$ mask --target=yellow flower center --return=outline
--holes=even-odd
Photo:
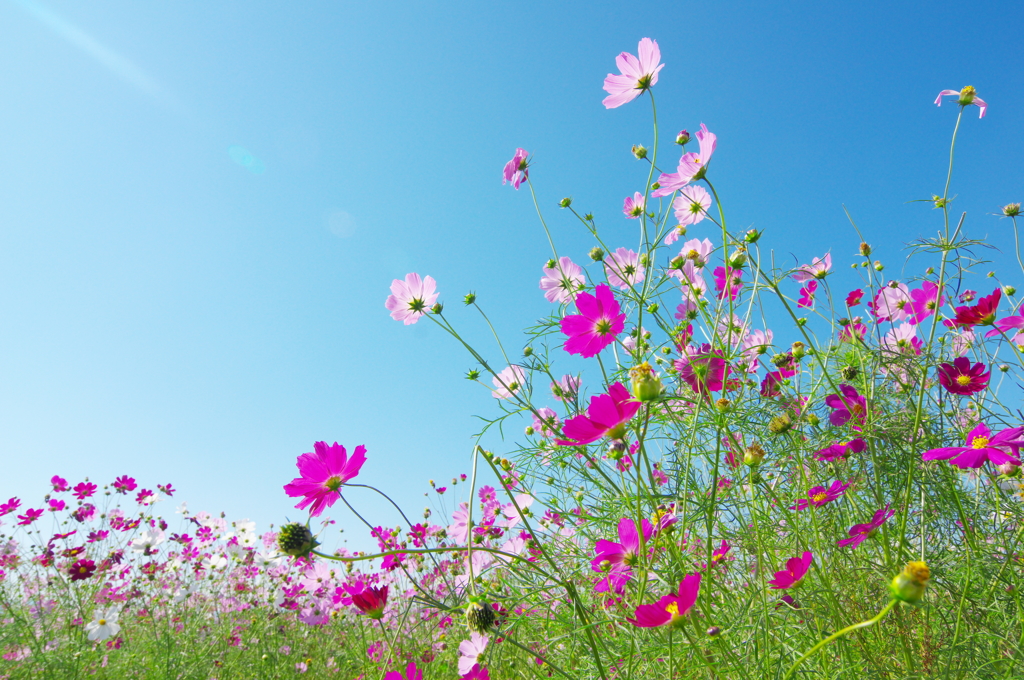
[[[337,491],[343,483],[342,477],[336,475],[329,478],[324,482],[324,486],[328,489],[332,491]]]
[[[966,386],[970,385],[972,379],[970,375],[961,375],[956,378],[957,384],[961,386]]]
[[[104,626],[108,623],[107,622],[106,620],[101,618],[97,622],[100,626]]]
[[[668,605],[665,609],[673,618],[679,615],[679,610],[677,602],[673,602]]]
[[[823,502],[828,498],[828,494],[825,492],[820,492],[811,496],[811,500],[815,502]]]
[[[976,437],[972,442],[972,448],[977,449],[986,448],[990,442],[989,438],[983,437]]]

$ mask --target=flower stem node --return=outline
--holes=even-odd
[[[647,150],[644,146],[640,145],[633,145],[631,150],[633,155],[638,159],[643,159],[647,157]]]
[[[603,250],[599,247],[595,247],[589,251],[589,256],[593,261],[598,262],[603,261],[605,254]]]
[[[926,584],[930,577],[930,571],[926,563],[922,561],[912,561],[907,564],[902,572],[894,578],[890,586],[893,597],[903,602],[914,604],[920,601],[924,594]]]
[[[470,630],[483,634],[489,631],[494,624],[495,620],[494,610],[479,596],[474,595],[469,598],[465,612],[467,624]]]
[[[306,557],[319,543],[313,535],[308,526],[298,523],[290,523],[281,527],[277,541],[279,550],[283,553],[296,557]]]
[[[663,390],[663,385],[658,375],[652,368],[648,362],[644,362],[630,369],[630,376],[632,392],[633,396],[638,400],[643,402],[656,400],[661,394]]]

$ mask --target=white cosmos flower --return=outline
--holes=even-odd
[[[142,533],[138,538],[131,541],[130,545],[132,550],[138,552],[145,552],[165,542],[164,532],[157,528],[152,528]]]
[[[117,621],[119,615],[119,611],[117,607],[112,607],[105,609],[99,609],[95,611],[93,620],[85,625],[85,629],[88,634],[89,641],[100,641],[118,634],[120,627]]]

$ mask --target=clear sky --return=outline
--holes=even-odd
[[[19,495],[36,508],[52,474],[104,483],[129,473],[147,487],[171,481],[190,507],[268,523],[303,518],[280,488],[295,475],[294,458],[320,439],[369,449],[360,480],[386,488],[416,515],[431,477],[440,483],[468,469],[474,416],[500,412],[489,392],[461,378],[475,363],[449,338],[425,321],[409,328],[391,320],[383,306],[391,280],[412,271],[434,276],[452,318],[497,366],[503,365],[481,322],[459,303],[473,289],[510,348],[523,346],[518,332],[551,310],[536,286],[549,251],[528,193],[500,185],[501,168],[518,146],[533,153],[532,177],[561,252],[582,263],[592,243],[556,201],[566,195],[597,217],[607,238],[635,248],[635,224],[621,217],[622,197],[641,189],[647,170],[628,153],[632,143],[651,144],[650,102],[645,98],[609,112],[601,105],[603,79],[620,51],[635,52],[640,37],[657,39],[666,65],[655,88],[665,159],[678,154],[669,137],[704,121],[719,137],[713,173],[732,225],[761,228],[780,265],[793,266],[831,249],[839,269],[846,269],[858,242],[841,209],[844,202],[895,277],[902,273],[901,245],[940,227],[939,214],[912,200],[941,192],[956,106],[931,104],[939,90],[973,84],[990,106],[986,119],[965,116],[953,185],[970,234],[1005,243],[1009,224],[990,215],[1006,202],[1024,200],[1024,5],[1018,2],[519,2],[168,2],[0,0],[0,498]],[[363,493],[351,497],[386,525],[398,519]],[[364,535],[342,511],[338,523]]]

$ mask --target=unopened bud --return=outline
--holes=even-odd
[[[605,253],[600,247],[595,247],[589,251],[589,256],[593,261],[598,262],[603,261]]]
[[[796,341],[791,344],[791,350],[792,356],[794,360],[798,361],[806,355],[804,342]]]
[[[531,356],[533,353],[532,347],[528,346],[524,348],[523,353],[524,356],[527,357]]]
[[[572,202],[572,198],[570,197],[565,197],[559,202],[559,206],[562,208],[566,208],[570,206]]]
[[[435,303],[431,308],[432,313],[437,314],[441,314],[443,310],[443,304],[441,303]]]
[[[475,381],[479,378],[480,374],[479,370],[473,369],[468,371],[466,375],[466,379]]]
[[[627,447],[626,442],[620,438],[609,440],[608,451],[608,457],[613,460],[617,461],[621,459],[625,452]]]
[[[999,370],[1004,373],[1006,373],[1010,370],[1010,366],[1006,364],[1003,364],[999,365]]]
[[[464,304],[469,305],[474,304],[476,300],[476,295],[473,291],[464,296]]]
[[[1005,295],[1010,296],[1015,295],[1016,290],[1014,286],[1010,285],[1003,286],[1003,291]]]
[[[589,213],[588,213],[583,216],[584,221],[593,221],[593,215]]]
[[[1019,216],[1020,212],[1021,204],[1019,203],[1009,203],[1002,208],[1003,215],[1010,217],[1015,217]]]
[[[750,467],[755,467],[759,465],[765,457],[766,453],[759,443],[755,442],[745,448],[743,452],[743,460],[744,464]]]
[[[525,429],[525,435],[530,436],[534,434],[534,428],[531,426],[527,426]]]
[[[638,400],[642,402],[655,400],[660,396],[663,390],[662,382],[649,363],[645,362],[635,367],[631,368],[629,372],[633,396]]]
[[[658,303],[652,303],[652,304],[648,306],[647,311],[652,314],[657,313],[659,307]]]
[[[734,250],[728,262],[729,267],[737,269],[741,268],[747,263],[747,250],[743,245]]]
[[[996,466],[997,473],[1006,477],[1018,477],[1021,473],[1021,466],[1011,462],[1007,462]]]
[[[854,366],[846,366],[840,369],[840,373],[843,379],[847,381],[851,381],[855,379],[859,373],[859,369]]]
[[[820,421],[817,415],[811,412],[809,412],[805,415],[804,419],[809,425],[813,427],[818,425]]]
[[[930,577],[930,571],[926,563],[922,561],[912,561],[907,564],[902,572],[894,578],[890,586],[893,597],[901,601],[909,603],[915,603],[921,600],[924,594],[926,585]]]
[[[298,523],[291,523],[283,526],[278,535],[277,542],[279,551],[290,556],[301,557],[307,556],[319,543],[312,534],[308,526]]]
[[[721,412],[727,412],[731,406],[730,400],[725,398],[719,398],[715,403],[716,409]]]
[[[879,272],[880,272],[884,269],[884,265],[878,260],[876,260],[873,265],[874,269]]]
[[[859,246],[859,254],[864,257],[868,257],[871,255],[872,249],[870,245],[865,242],[861,242]]]
[[[761,233],[754,229],[750,229],[745,233],[744,239],[746,242],[751,244],[755,243],[760,239]]]
[[[774,417],[769,421],[768,428],[770,433],[774,435],[778,435],[788,431],[792,428],[792,421],[788,413],[784,413]]]
[[[722,630],[716,626],[712,626],[707,629],[706,634],[712,637],[717,636]]]
[[[678,133],[676,138],[675,143],[682,146],[686,144],[690,141],[691,137],[687,130],[684,129]]]
[[[647,150],[644,146],[640,145],[632,145],[632,154],[638,159],[642,159],[646,158],[647,154]]]

